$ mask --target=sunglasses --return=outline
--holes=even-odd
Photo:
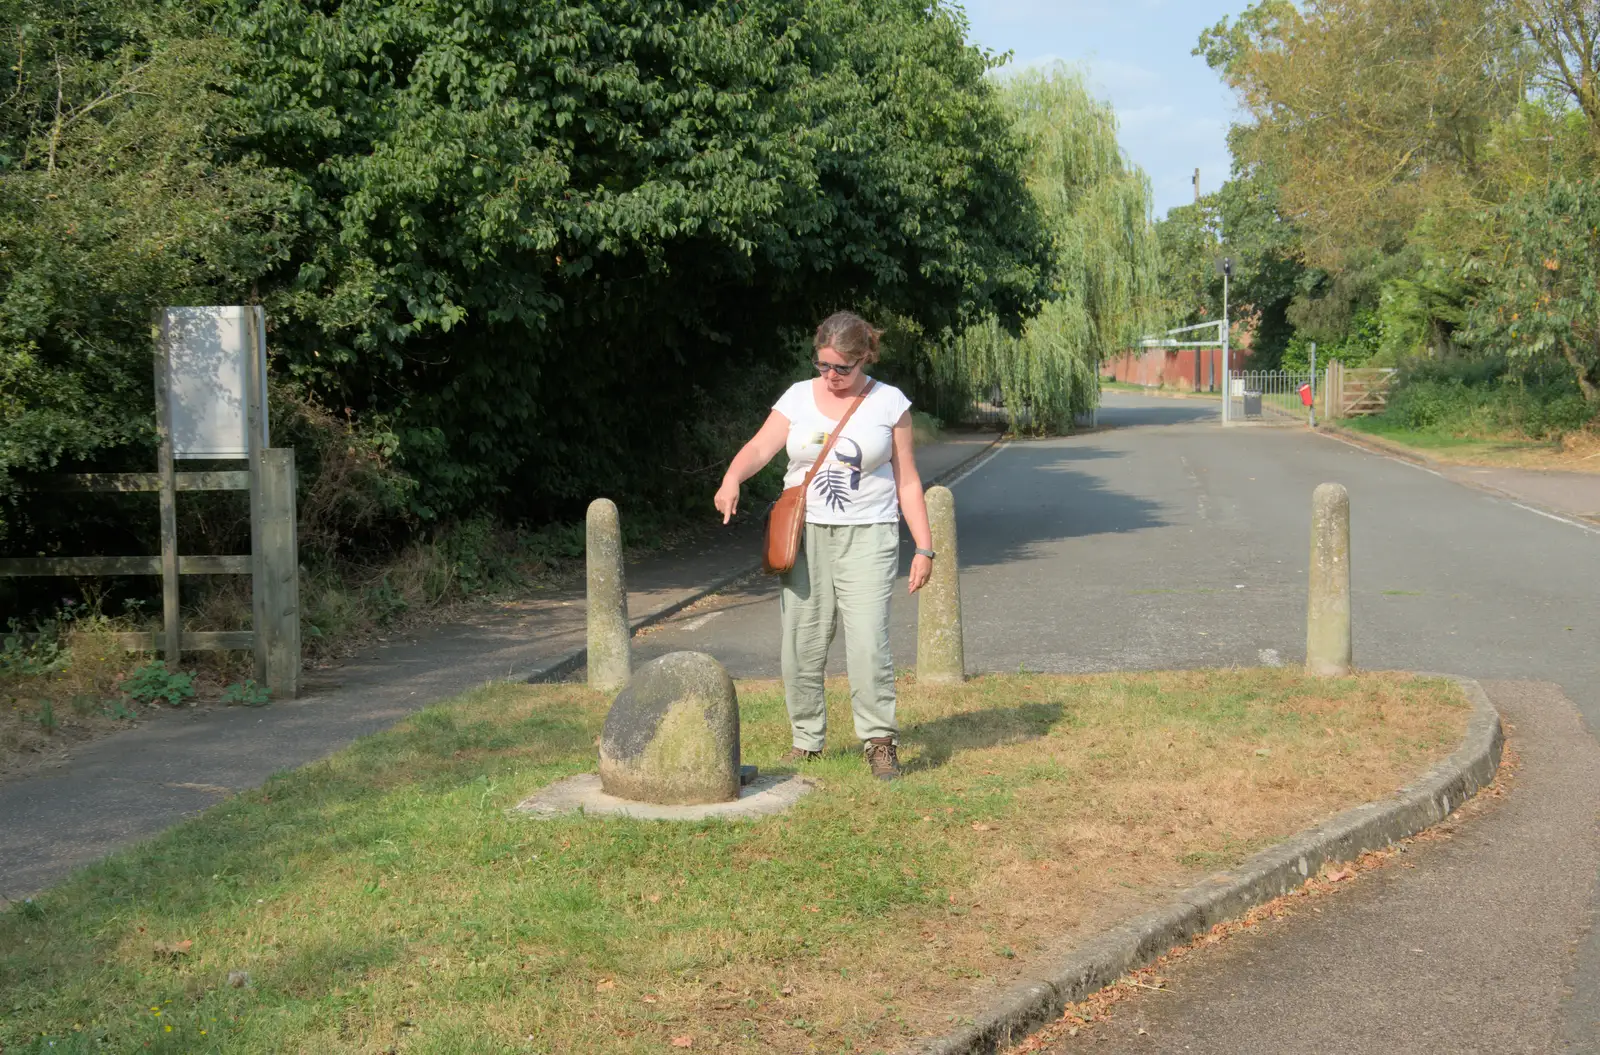
[[[843,365],[826,362],[819,360],[814,360],[812,365],[822,374],[833,373],[839,376],[846,376],[853,372],[859,364],[853,363]]]

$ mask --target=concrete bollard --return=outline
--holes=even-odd
[[[613,694],[627,684],[631,673],[631,648],[618,507],[610,500],[602,498],[590,503],[586,519],[587,611],[587,660],[588,686],[598,691]]]
[[[1307,618],[1307,673],[1316,676],[1333,677],[1349,675],[1352,667],[1349,497],[1346,488],[1339,484],[1323,483],[1314,491]]]
[[[959,585],[959,569],[953,493],[943,485],[927,489],[926,501],[935,556],[931,576],[919,593],[917,671],[918,681],[925,684],[961,684],[965,679],[964,650]]]

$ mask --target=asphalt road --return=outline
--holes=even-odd
[[[1531,679],[1550,684],[1526,701],[1556,729],[1569,699],[1588,721],[1587,730],[1573,717],[1564,736],[1590,736],[1599,725],[1600,529],[1558,520],[1412,465],[1300,430],[1216,427],[1213,403],[1151,399],[1108,395],[1100,431],[1056,440],[1012,443],[956,484],[967,663],[975,670],[1090,671],[1297,663],[1304,657],[1304,613],[1311,491],[1324,480],[1342,483],[1351,491],[1354,652],[1362,668],[1447,671],[1486,680]],[[724,595],[639,639],[638,660],[682,647],[710,651],[740,677],[777,675],[777,609],[770,580]],[[1549,962],[1537,985],[1559,978],[1573,990],[1555,1013],[1573,1051],[1600,1050],[1600,930],[1593,927],[1597,875],[1593,859],[1561,844],[1559,831],[1544,849],[1578,888],[1553,925],[1571,962]],[[901,593],[894,612],[894,645],[899,665],[914,664],[915,602]],[[1276,1050],[1313,1050],[1338,1041],[1337,1034],[1283,1041]],[[1577,842],[1594,837],[1593,811],[1569,834]],[[1511,969],[1495,985],[1536,984]],[[1318,956],[1317,937],[1307,933],[1300,956]],[[1471,882],[1471,859],[1462,861],[1463,881]],[[1417,1000],[1439,999],[1419,984]],[[833,669],[842,672],[842,655],[836,645]]]

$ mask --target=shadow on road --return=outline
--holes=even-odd
[[[1108,462],[1126,457],[1125,453],[1096,445],[1088,436],[1074,442],[1015,443],[989,472],[972,477],[964,484],[957,504],[961,567],[966,568],[1003,564],[1034,557],[1038,544],[1085,536],[1132,532],[1169,526],[1159,502],[1121,491],[1108,482],[1117,472],[1112,466],[1090,467],[1084,463]]]
[[[909,725],[902,730],[902,742],[921,748],[918,757],[906,765],[907,772],[938,768],[946,764],[953,755],[961,751],[978,750],[1041,738],[1063,717],[1063,707],[1058,703],[1034,704],[957,714]]]

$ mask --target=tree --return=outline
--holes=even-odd
[[[1202,36],[1197,49],[1239,94],[1253,121],[1234,138],[1239,163],[1265,163],[1277,174],[1285,210],[1302,229],[1306,263],[1329,270],[1342,268],[1370,253],[1397,250],[1425,212],[1444,210],[1460,221],[1439,230],[1472,243],[1483,231],[1470,217],[1495,200],[1496,170],[1489,151],[1493,125],[1516,109],[1528,74],[1517,27],[1492,0],[1312,0],[1301,9],[1283,0],[1261,0],[1235,22],[1225,19]]]
[[[186,9],[106,0],[0,0],[11,59],[0,77],[0,493],[14,494],[15,474],[76,462],[129,460],[127,467],[148,469],[154,439],[149,312],[158,305],[242,301],[297,234],[297,219],[287,182],[271,169],[230,155],[224,144],[241,129],[241,116],[226,89],[244,65],[243,51]],[[0,534],[14,524],[14,517],[0,515]]]
[[[981,374],[999,384],[1015,422],[1024,407],[1035,430],[1065,430],[1096,405],[1096,364],[1126,347],[1161,318],[1158,248],[1151,216],[1151,193],[1145,173],[1127,161],[1117,141],[1114,110],[1089,92],[1079,74],[1061,65],[1016,74],[1005,82],[1003,95],[1026,153],[1022,171],[1051,241],[1054,281],[1044,305],[1016,339],[993,319],[972,328],[962,341],[966,352],[982,364]]]
[[[1567,181],[1562,178],[1545,189],[1520,196],[1498,210],[1506,240],[1504,248],[1474,260],[1474,270],[1494,274],[1471,313],[1471,335],[1476,343],[1526,361],[1552,357],[1566,364],[1587,405],[1600,410],[1600,180]]]
[[[432,518],[490,505],[513,517],[569,516],[597,492],[668,504],[689,492],[659,465],[710,465],[723,452],[702,421],[737,430],[799,356],[795,338],[827,311],[870,301],[933,332],[987,312],[1015,321],[1036,309],[1048,260],[1041,230],[1018,174],[1019,151],[959,18],[948,8],[903,0],[785,0],[757,5],[716,0],[466,0],[451,4],[400,5],[374,0],[238,0],[239,31],[264,70],[245,90],[260,130],[250,144],[273,164],[297,173],[309,234],[273,276],[278,348],[289,371],[355,412],[393,416],[403,463],[421,481],[416,512]]]
[[[1224,254],[1234,262],[1230,290],[1230,318],[1247,321],[1251,331],[1251,368],[1270,369],[1278,364],[1294,330],[1287,317],[1294,298],[1304,291],[1304,267],[1300,259],[1299,229],[1280,211],[1278,187],[1265,166],[1251,164],[1198,204],[1176,207],[1156,226],[1161,245],[1162,285],[1172,316],[1181,326],[1221,317],[1223,285],[1215,260]],[[1226,241],[1217,240],[1219,229]]]

